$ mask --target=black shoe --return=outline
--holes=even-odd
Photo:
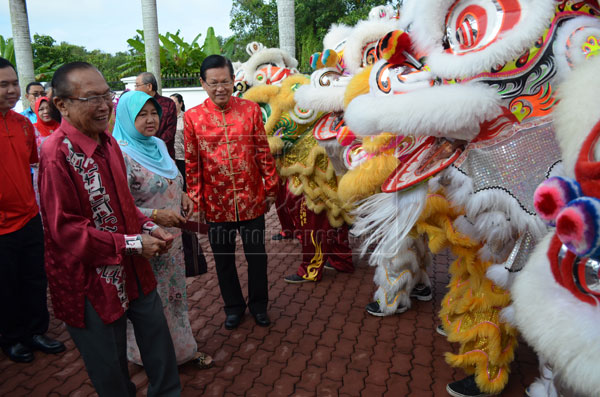
[[[415,298],[420,301],[430,301],[432,298],[432,293],[431,288],[427,286],[424,284],[417,284],[413,289],[410,294],[410,298]]]
[[[391,313],[387,314],[382,311],[380,307],[379,301],[375,301],[370,303],[365,308],[368,313],[374,316],[381,317],[382,317],[393,314],[400,314],[406,311],[408,307],[400,305],[399,305],[394,313]]]
[[[291,274],[293,275],[286,276],[284,277],[284,281],[288,283],[296,284],[297,283],[303,283],[313,281],[304,278],[296,274]]]
[[[267,314],[268,313],[258,313],[254,315],[254,317],[256,324],[260,326],[265,327],[269,326],[271,322]]]
[[[493,396],[493,394],[483,393],[478,387],[476,383],[473,374],[459,381],[454,382],[447,385],[446,389],[448,393],[452,396],[457,397],[488,397]]]
[[[240,325],[243,315],[242,313],[241,315],[235,314],[231,314],[226,316],[226,319],[224,325],[227,330],[232,330],[236,328]]]
[[[334,268],[329,262],[325,262],[324,266],[323,266],[325,270],[334,271],[338,270]]]
[[[63,352],[66,350],[64,344],[56,340],[50,338],[44,335],[35,335],[26,343],[32,350],[39,350],[45,353],[50,354],[55,354]]]
[[[286,233],[282,231],[272,236],[272,240],[277,240],[275,241],[286,239],[292,239],[293,237],[291,233]]]
[[[21,343],[17,343],[9,346],[3,346],[2,349],[5,355],[9,357],[9,359],[15,362],[26,363],[32,362],[34,360],[34,356],[30,348],[25,345]]]

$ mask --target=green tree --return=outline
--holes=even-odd
[[[168,32],[164,35],[159,35],[161,45],[160,50],[160,55],[161,71],[162,75],[177,75],[198,73],[202,62],[206,56],[214,54],[222,54],[229,57],[233,51],[234,39],[232,38],[225,40],[216,36],[213,28],[209,26],[202,46],[199,41],[202,35],[198,34],[190,43],[186,42],[180,35],[180,30],[173,34]],[[121,76],[128,76],[137,74],[145,70],[144,51],[145,51],[144,38],[144,32],[137,29],[137,35],[133,38],[128,40],[128,43],[131,48],[131,57],[125,62],[118,67]]]
[[[379,0],[295,0],[296,41],[296,53],[300,69],[304,71],[309,71],[309,58],[315,52],[322,50],[322,41],[330,26],[334,23],[342,23],[353,25],[362,19],[366,19],[371,8],[386,2]],[[245,52],[245,47],[249,42],[256,41],[262,42],[266,47],[274,47],[278,46],[277,0],[234,0],[232,6],[230,27],[236,39],[235,48],[233,59],[241,61],[247,60],[248,56]]]

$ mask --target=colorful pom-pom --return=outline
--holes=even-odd
[[[406,59],[405,52],[409,52],[412,46],[412,42],[409,34],[401,30],[396,30],[386,34],[383,38],[379,40],[377,47],[377,54],[379,59],[386,59],[390,64],[399,65],[403,63]]]
[[[577,255],[583,257],[594,255],[600,246],[600,200],[590,197],[583,197],[571,201],[565,208],[560,211],[556,219],[556,233],[561,242],[566,245],[568,249]]]
[[[554,227],[556,218],[559,212],[571,201],[582,195],[581,189],[578,183],[574,180],[561,177],[553,177],[546,180],[539,185],[534,194],[534,206],[542,221]]]

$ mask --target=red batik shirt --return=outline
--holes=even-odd
[[[0,158],[0,235],[11,233],[23,228],[39,212],[33,189],[30,165],[38,162],[38,158],[33,125],[27,118],[11,110],[10,110],[5,114],[0,113],[0,147],[2,151]]]
[[[144,295],[150,292],[157,286],[149,261],[135,254],[140,252],[141,243],[135,250],[131,243],[139,240],[141,231],[151,231],[155,225],[137,209],[128,187],[125,167],[122,154],[116,141],[107,132],[100,135],[100,144],[82,133],[63,119],[61,125],[42,145],[39,173],[39,183],[45,239],[45,265],[55,316],[73,327],[85,327],[84,316],[84,301],[88,299],[104,323],[114,322],[125,314],[130,301],[138,298],[138,288],[135,278],[139,279]]]
[[[229,222],[249,220],[264,214],[266,209],[265,200],[266,196],[275,197],[277,193],[277,175],[274,160],[270,152],[262,118],[262,112],[256,103],[232,96],[225,109],[221,109],[209,99],[186,112],[184,118],[184,129],[186,153],[186,178],[190,198],[194,201],[196,210],[204,210],[208,222]]]

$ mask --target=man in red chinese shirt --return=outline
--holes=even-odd
[[[65,350],[65,346],[61,343],[45,336],[49,323],[49,315],[47,307],[47,282],[44,270],[44,247],[42,226],[32,184],[30,165],[38,162],[38,158],[33,126],[27,118],[12,111],[20,96],[19,81],[13,65],[4,58],[0,58],[0,147],[2,151],[0,158],[0,330],[2,351],[12,360],[18,362],[30,362],[35,358],[31,350],[41,350],[47,353],[58,353]]]
[[[270,152],[263,124],[261,110],[256,103],[232,96],[234,77],[233,66],[228,59],[219,55],[211,55],[204,60],[201,66],[201,82],[209,97],[201,104],[185,112],[186,171],[189,195],[200,215],[200,220],[206,219],[209,225],[209,239],[215,258],[216,268],[226,316],[225,329],[234,329],[239,325],[248,305],[258,325],[267,326],[271,323],[267,314],[268,294],[267,271],[267,258],[264,239],[265,225],[264,214],[275,201],[278,181],[274,160]],[[247,305],[241,290],[235,263],[236,230],[240,232],[248,265],[248,301]]]
[[[93,385],[100,396],[135,396],[136,388],[129,378],[126,350],[126,321],[131,320],[149,381],[148,396],[180,396],[180,385],[173,345],[156,287],[153,271],[147,259],[168,249],[174,237],[155,224],[138,210],[129,191],[123,157],[118,144],[106,131],[112,110],[114,95],[97,69],[84,61],[61,65],[52,78],[53,95],[52,100],[62,117],[62,124],[43,144],[41,154],[39,182],[46,247],[46,269],[55,316],[67,323],[67,329],[80,352]]]

